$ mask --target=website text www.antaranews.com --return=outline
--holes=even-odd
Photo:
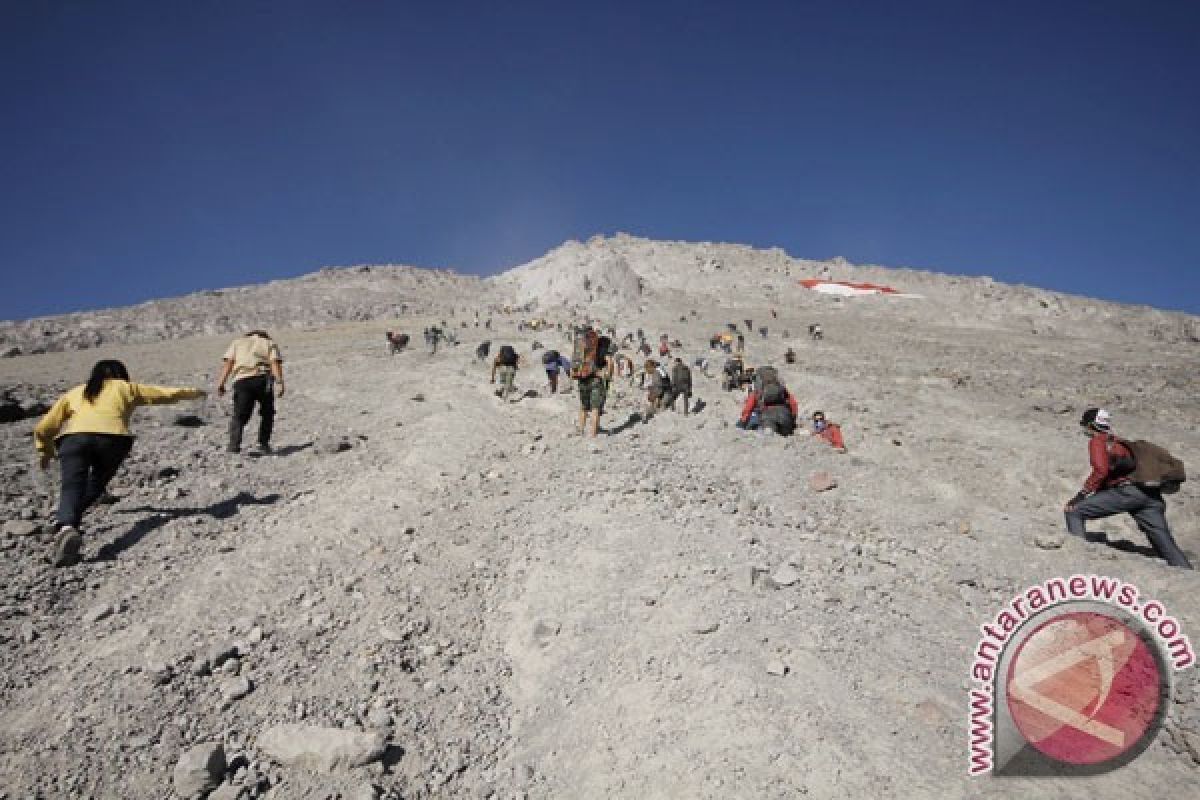
[[[1161,603],[1143,596],[1136,586],[1111,577],[1092,575],[1074,575],[1067,578],[1054,578],[1024,590],[1000,611],[990,623],[981,626],[982,637],[974,654],[971,671],[974,686],[970,693],[969,728],[969,774],[978,775],[991,771],[993,759],[995,669],[1009,639],[1026,619],[1054,606],[1069,602],[1098,601],[1113,605],[1141,621],[1160,643],[1173,669],[1180,671],[1195,665],[1195,656],[1190,642],[1176,619],[1169,615]]]

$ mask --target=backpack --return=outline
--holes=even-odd
[[[586,379],[592,377],[596,372],[596,363],[599,352],[600,338],[594,329],[590,329],[577,336],[574,341],[571,374],[572,379]]]
[[[557,350],[549,350],[543,354],[542,360],[545,365],[551,365],[559,363],[560,355]]]
[[[516,366],[518,359],[517,353],[511,345],[502,345],[497,356],[498,363],[502,366]]]
[[[663,393],[668,392],[671,388],[671,379],[665,366],[659,365],[656,369],[661,382]]]
[[[754,387],[759,396],[758,403],[760,409],[773,406],[786,405],[787,399],[786,389],[780,381],[776,368],[769,366],[764,366],[756,369]]]
[[[1143,440],[1130,441],[1119,439],[1133,454],[1133,465],[1130,474],[1133,483],[1143,488],[1169,493],[1177,492],[1187,476],[1184,463],[1164,448],[1151,442]]]

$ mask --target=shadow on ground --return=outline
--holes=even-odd
[[[242,492],[235,496],[218,502],[206,507],[190,508],[159,508],[148,506],[117,510],[122,514],[148,513],[154,515],[137,521],[129,530],[114,540],[100,547],[92,561],[114,560],[120,553],[136,545],[150,533],[173,520],[185,517],[208,516],[218,520],[230,518],[236,514],[241,507],[251,505],[272,505],[280,499],[280,494],[272,494],[259,498],[248,492]]]

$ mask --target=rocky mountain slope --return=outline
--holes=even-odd
[[[982,624],[1023,587],[1075,572],[1120,576],[1163,603],[1197,642],[1200,630],[1200,580],[1146,555],[1142,537],[1125,518],[1096,524],[1118,548],[1063,537],[1061,507],[1086,474],[1086,453],[1075,420],[1086,405],[1107,405],[1125,434],[1152,437],[1194,464],[1200,447],[1195,318],[949,276],[793,260],[778,251],[617,238],[570,244],[495,280],[337,271],[271,291],[313,314],[278,318],[289,377],[272,457],[227,456],[222,450],[229,403],[216,400],[138,411],[136,451],[87,525],[84,564],[62,571],[45,565],[54,482],[29,466],[31,417],[0,424],[0,549],[0,797],[212,797],[221,798],[939,798],[1187,796],[1200,772],[1200,712],[1194,670],[1178,676],[1166,728],[1149,751],[1123,769],[1087,780],[967,778],[967,670]],[[635,384],[616,382],[599,440],[573,437],[577,397],[548,394],[533,344],[566,347],[558,331],[517,332],[520,319],[543,314],[555,322],[595,316],[620,328],[681,339],[684,358],[712,357],[712,379],[695,370],[698,412],[635,419],[643,400]],[[81,379],[96,356],[124,358],[139,381],[210,386],[226,336],[120,343],[120,330],[98,326],[105,346],[0,361],[0,389],[46,401]],[[742,395],[720,391],[709,336],[746,317],[769,332],[746,341],[751,362],[777,364],[805,414],[820,407],[845,427],[850,453],[838,455],[817,439],[750,434],[733,428]],[[482,340],[513,343],[526,358],[515,404],[498,400],[472,350]],[[818,275],[888,283],[924,298],[829,298],[795,286],[795,279]],[[389,356],[381,342],[385,327],[418,331],[445,316],[463,344]],[[1200,489],[1191,481],[1169,502],[1176,538],[1195,561],[1200,554]],[[326,323],[352,303],[378,303],[380,319]],[[405,285],[405,314],[384,305],[393,283]],[[821,343],[800,335],[815,320],[826,329]],[[781,364],[787,346],[800,354],[796,366]],[[529,315],[495,308],[536,303]],[[360,287],[332,301],[344,280]]]

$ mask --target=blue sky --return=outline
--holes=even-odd
[[[301,274],[325,265],[393,262],[489,274],[535,257],[566,239],[622,231],[650,237],[779,245],[794,255],[937,269],[1200,313],[1200,2],[609,2],[417,3],[391,2],[38,2],[0,2],[0,219],[1,319],[92,308]]]

